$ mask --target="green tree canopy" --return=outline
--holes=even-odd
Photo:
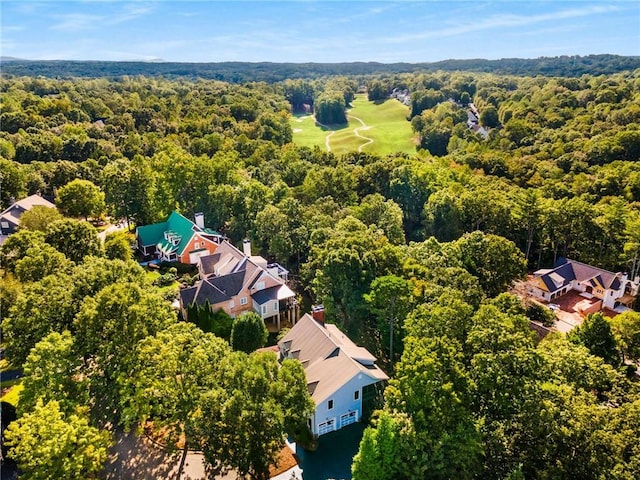
[[[108,456],[108,448],[111,444],[111,435],[106,431],[101,431],[89,425],[87,417],[82,414],[63,414],[57,401],[53,400],[45,404],[38,400],[33,412],[28,413],[9,425],[5,434],[10,450],[8,455],[16,461],[25,478],[41,480],[54,478],[64,480],[74,480],[79,478],[96,479],[103,469]]]
[[[76,263],[82,262],[84,258],[89,255],[100,256],[102,253],[102,245],[97,235],[97,231],[92,225],[85,221],[80,221],[72,219],[64,219],[53,222],[49,225],[45,234],[45,241],[57,250],[62,253],[70,260]]]
[[[85,405],[88,399],[80,368],[82,364],[81,360],[74,351],[73,338],[68,330],[62,333],[53,332],[46,336],[32,348],[23,367],[24,371],[23,387],[18,405],[18,410],[21,415],[34,410],[38,401],[46,404],[53,400],[58,401],[60,410],[67,414],[73,413],[78,405]]]
[[[58,190],[56,198],[56,204],[63,214],[70,217],[94,217],[98,217],[105,212],[105,196],[98,186],[87,180],[75,179]]]
[[[598,312],[587,316],[581,325],[573,329],[570,333],[569,337],[571,341],[577,344],[584,345],[592,354],[601,358],[609,364],[615,367],[619,366],[621,362],[621,353],[610,324],[603,314]]]
[[[234,350],[249,353],[254,352],[255,350],[264,346],[268,337],[268,331],[260,315],[254,312],[244,312],[233,321],[230,340],[231,345]]]
[[[240,475],[248,475],[257,480],[267,480],[269,476],[269,466],[275,462],[284,442],[284,432],[287,425],[297,425],[313,411],[314,405],[306,388],[306,382],[301,365],[294,367],[287,365],[291,360],[285,360],[281,369],[275,356],[272,352],[250,354],[249,356],[238,352],[225,358],[220,367],[222,380],[218,388],[210,390],[203,395],[201,406],[194,421],[199,428],[202,441],[202,449],[211,472],[216,475],[234,468]]]
[[[127,234],[123,232],[116,232],[105,235],[104,248],[105,256],[110,259],[119,259],[125,261],[132,259],[132,252],[131,243]]]
[[[28,249],[25,256],[16,262],[15,267],[15,274],[18,279],[23,282],[32,282],[40,280],[48,275],[56,273],[69,273],[74,264],[61,253],[51,246],[47,244],[39,244]]]
[[[31,248],[43,244],[45,238],[43,233],[38,231],[20,230],[7,238],[0,248],[0,263],[5,270],[9,272],[15,272],[15,266],[18,261],[27,255],[27,251]]]
[[[29,210],[24,212],[20,218],[20,228],[33,231],[47,232],[46,231],[49,225],[54,222],[63,218],[56,208],[52,208],[40,205],[36,205]]]

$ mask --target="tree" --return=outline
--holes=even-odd
[[[143,290],[139,285],[128,283],[115,283],[104,288],[93,297],[86,297],[73,323],[77,350],[91,367],[88,373],[90,392],[101,413],[108,419],[118,419],[121,390],[117,387],[131,375],[135,364],[135,347],[139,341],[164,329],[176,321],[176,317],[169,304],[155,291]]]
[[[45,404],[38,400],[33,413],[28,413],[9,425],[5,434],[10,447],[9,456],[15,459],[24,476],[36,480],[44,480],[54,478],[63,480],[88,479],[96,478],[103,469],[108,456],[107,450],[111,444],[111,435],[106,431],[101,431],[89,425],[87,417],[81,413],[64,415],[57,401],[53,400]]]
[[[218,387],[203,393],[201,406],[193,422],[198,426],[202,443],[201,447],[210,473],[214,475],[234,469],[241,475],[247,475],[256,480],[265,480],[269,478],[269,466],[274,464],[283,445],[285,427],[289,424],[299,424],[313,411],[314,405],[306,388],[306,382],[301,365],[295,367],[296,374],[291,376],[288,364],[295,361],[286,359],[280,369],[276,356],[270,352],[247,355],[237,352],[223,360],[220,366],[221,382]],[[294,385],[282,379],[295,379]]]
[[[212,333],[218,337],[230,342],[232,328],[234,321],[222,308],[214,312],[208,299],[202,304],[193,303],[187,307],[187,320],[193,323],[206,333]]]
[[[106,235],[104,245],[105,256],[110,259],[119,259],[124,261],[131,260],[132,256],[132,250],[128,235],[123,232],[115,232]]]
[[[405,280],[394,275],[389,275],[374,279],[371,285],[369,293],[364,295],[364,300],[368,304],[371,311],[378,319],[378,324],[376,329],[382,332],[383,337],[388,337],[389,343],[389,357],[392,368],[394,363],[394,341],[399,335],[393,331],[397,329],[401,331],[406,316],[411,308],[411,288],[409,283]]]
[[[397,480],[413,478],[413,466],[410,458],[412,454],[412,443],[415,439],[415,433],[409,420],[406,416],[396,413],[391,413],[382,410],[372,427],[365,428],[358,452],[354,457],[352,467],[353,480]]]
[[[29,210],[24,212],[20,218],[20,228],[33,231],[45,232],[50,224],[64,217],[58,212],[56,208],[52,208],[40,205],[37,205]]]
[[[7,316],[8,318],[10,308],[8,306],[15,304],[16,300],[22,289],[21,282],[17,280],[13,274],[7,272],[2,276],[0,278],[0,324]]]
[[[43,244],[45,238],[43,233],[38,231],[21,230],[9,236],[0,248],[0,264],[2,268],[9,272],[15,272],[15,266],[18,261],[27,255],[27,251],[31,248]]]
[[[142,287],[148,285],[145,281],[145,272],[140,265],[133,261],[125,261],[117,259],[112,260],[91,256],[87,256],[83,262],[74,268],[71,275],[72,293],[78,309],[85,297],[91,297],[95,295],[104,288],[115,283],[132,283]]]
[[[231,354],[228,344],[223,340],[208,333],[204,333],[193,324],[181,322],[144,339],[137,345],[135,359],[124,387],[125,393],[121,401],[123,421],[127,428],[137,424],[144,425],[147,420],[154,422],[154,428],[167,434],[163,441],[170,450],[174,449],[181,435],[184,435],[183,463],[188,447],[198,447],[197,428],[193,423],[201,403],[201,397],[204,393],[217,386],[217,377],[222,374],[218,370],[222,359]]]
[[[369,101],[376,101],[385,100],[387,97],[387,91],[385,85],[381,81],[377,80],[372,80],[367,86],[367,93]]]
[[[354,216],[367,225],[375,225],[382,230],[392,244],[401,245],[405,243],[405,237],[403,229],[403,214],[401,208],[392,200],[385,200],[383,196],[379,194],[372,194],[364,198],[359,206],[353,208],[354,212]]]
[[[268,331],[262,318],[256,312],[244,312],[235,319],[232,326],[230,341],[232,348],[237,351],[241,351],[246,353],[250,353],[265,345],[268,337]]]
[[[20,415],[33,411],[38,401],[46,404],[53,400],[57,400],[61,411],[66,414],[70,414],[74,412],[77,406],[87,404],[86,387],[81,379],[81,360],[75,355],[73,338],[68,330],[62,333],[53,332],[46,336],[32,348],[23,367],[24,375],[18,408]]]
[[[479,118],[480,124],[486,127],[493,128],[497,127],[499,124],[498,116],[498,112],[495,107],[491,106],[486,106],[488,107],[483,108]]]
[[[584,345],[592,354],[600,357],[607,363],[615,367],[619,366],[621,362],[621,353],[610,324],[602,313],[597,313],[589,314],[585,319],[582,324],[572,330],[569,335],[570,340],[574,343]]]
[[[640,312],[626,311],[621,314],[614,317],[610,320],[613,332],[618,336],[620,347],[625,358],[632,360],[637,362],[640,358]]]
[[[32,282],[40,280],[46,276],[55,273],[69,273],[74,263],[67,259],[64,254],[59,252],[47,243],[28,248],[26,256],[16,262],[15,267],[15,273],[17,278],[22,282]]]
[[[408,337],[405,342],[405,349],[401,360],[396,367],[396,374],[385,391],[386,410],[404,412],[411,420],[416,431],[415,440],[406,455],[411,459],[416,478],[446,479],[451,478],[468,479],[475,478],[480,463],[482,447],[480,437],[470,407],[472,403],[472,382],[465,370],[460,351],[445,338],[422,338]]]
[[[62,213],[67,216],[74,217],[98,217],[104,213],[105,209],[105,196],[98,186],[87,180],[77,179],[65,185],[58,190],[56,198],[56,204]]]
[[[473,275],[477,277],[483,289],[490,298],[506,290],[513,280],[521,278],[526,274],[526,262],[522,253],[513,242],[499,236],[476,231],[465,235],[450,246],[459,249],[464,267]]]
[[[362,301],[363,295],[369,291],[371,283],[377,276],[384,276],[398,269],[400,264],[400,255],[398,247],[392,246],[382,232],[372,227],[368,227],[353,217],[349,216],[339,222],[333,229],[318,229],[312,236],[309,260],[303,267],[303,275],[307,276],[317,299],[325,305],[328,315],[334,317],[346,327],[357,329],[361,327],[367,315],[367,309]]]
[[[346,105],[344,97],[341,93],[334,91],[328,91],[320,95],[316,100],[314,106],[315,116],[317,121],[322,124],[343,124],[347,123],[346,115],[345,111]]]
[[[63,275],[51,275],[39,281],[25,286],[10,309],[9,315],[2,323],[3,342],[6,342],[7,355],[15,365],[21,365],[26,359],[30,351],[35,345],[52,331],[59,332],[70,329],[77,307],[73,299],[72,291],[69,287],[70,277]]]
[[[82,262],[84,258],[89,255],[100,256],[102,253],[102,245],[97,235],[97,231],[92,225],[85,221],[80,221],[72,219],[63,219],[50,224],[45,234],[45,241],[62,253],[70,260],[76,263]]]

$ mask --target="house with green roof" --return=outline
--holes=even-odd
[[[213,254],[223,238],[219,233],[204,227],[204,219],[201,213],[195,214],[195,223],[174,210],[165,222],[142,226],[136,229],[137,248],[146,259],[156,258],[162,261],[175,261],[187,264],[195,264],[201,256]]]

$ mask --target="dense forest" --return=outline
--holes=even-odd
[[[615,271],[640,272],[640,71],[635,59],[601,56],[547,60],[552,76],[539,76],[546,62],[501,64],[509,73],[487,73],[479,60],[465,71],[382,71],[366,63],[357,75],[321,69],[300,79],[286,69],[236,85],[218,80],[129,76],[115,78],[37,78],[6,75],[1,79],[0,150],[1,206],[35,192],[55,200],[62,215],[43,212],[6,241],[1,250],[3,339],[8,358],[27,374],[12,442],[23,467],[38,469],[38,461],[29,456],[30,429],[52,416],[85,433],[102,453],[108,443],[107,425],[133,426],[151,419],[203,449],[213,471],[236,468],[262,479],[282,429],[299,429],[310,400],[299,388],[304,373],[291,363],[281,374],[268,355],[234,353],[224,340],[177,320],[165,295],[147,284],[128,250],[100,245],[90,224],[75,217],[127,219],[132,227],[164,220],[174,208],[188,217],[203,211],[206,224],[238,244],[247,236],[260,254],[286,265],[307,300],[324,304],[329,318],[374,353],[392,378],[371,428],[367,429],[353,465],[353,479],[485,478],[492,479],[632,479],[640,477],[640,393],[629,363],[640,359],[640,314],[631,311],[610,320],[596,313],[569,335],[553,334],[538,342],[528,323],[547,314],[506,292],[512,281],[565,256]],[[306,105],[347,107],[357,91],[375,91],[378,99],[398,89],[411,92],[410,121],[416,136],[416,153],[379,156],[355,152],[339,157],[322,149],[292,145],[291,113]],[[283,406],[274,424],[260,424],[262,401]],[[260,437],[263,428],[265,451],[247,453],[239,448],[247,438]],[[247,377],[282,381],[266,393],[264,382],[242,394]],[[231,413],[241,411],[243,395],[251,396],[249,420],[239,425]],[[468,127],[470,103],[476,108],[486,138]],[[233,437],[236,457],[227,450],[219,426],[244,434]],[[136,64],[171,76],[167,64]],[[105,458],[97,455],[90,459],[97,473]],[[12,62],[10,68],[29,68],[35,64]],[[600,65],[589,70],[587,59]]]
[[[314,78],[327,75],[366,75],[450,71],[482,72],[509,75],[536,75],[577,77],[586,74],[596,75],[616,73],[640,68],[640,57],[634,57],[604,54],[600,55],[544,57],[533,59],[512,58],[495,60],[476,59],[464,60],[447,60],[429,63],[392,63],[364,62],[342,63],[282,63],[260,62],[181,63],[160,61],[154,62],[62,61],[24,60],[4,57],[1,61],[3,72],[8,75],[25,76],[42,76],[59,78],[78,77],[116,77],[126,75],[161,76],[167,78],[200,78],[239,83],[251,81],[277,82],[297,78]]]

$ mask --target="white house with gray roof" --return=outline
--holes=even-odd
[[[640,277],[633,279],[629,278],[627,274],[619,272],[615,273],[574,260],[564,258],[560,258],[553,269],[542,269],[534,272],[534,277],[529,283],[528,289],[530,294],[542,300],[550,302],[572,290],[579,292],[583,296],[590,299],[594,298],[602,301],[602,307],[620,312],[632,308],[638,295],[640,286]]]
[[[316,405],[315,413],[309,418],[309,426],[313,434],[317,436],[325,434],[356,422],[371,413],[375,399],[384,381],[388,380],[388,376],[375,364],[376,358],[364,348],[356,345],[334,325],[324,323],[324,312],[322,307],[314,307],[313,315],[305,314],[287,334],[278,343],[281,359],[289,358],[298,359],[304,367],[309,392]]]

